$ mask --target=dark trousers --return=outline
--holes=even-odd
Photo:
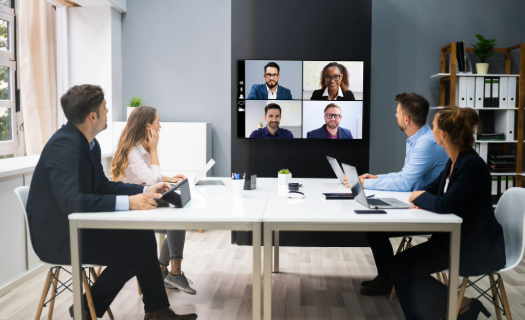
[[[365,233],[371,247],[378,270],[378,274],[393,281],[406,320],[438,320],[447,314],[448,287],[430,275],[449,268],[449,241],[437,240],[432,240],[413,247],[394,256],[393,249],[389,238],[410,235],[417,235],[414,233],[383,232]]]
[[[132,277],[136,276],[143,295],[144,308],[146,313],[152,312],[169,307],[169,304],[157,258],[156,241],[153,231],[137,230],[87,230],[82,234],[85,238],[82,256],[82,262],[86,264],[96,264],[107,266],[91,289],[92,295],[97,317],[102,317],[116,296],[123,287]]]

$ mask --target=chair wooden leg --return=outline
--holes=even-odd
[[[102,272],[102,267],[98,267],[97,271],[96,275],[97,273],[97,277],[100,276],[101,270]]]
[[[463,280],[458,297],[458,303],[457,307],[458,313],[459,314],[461,310],[462,301],[464,297],[464,295],[468,282],[468,278],[463,278]]]
[[[441,273],[439,272],[435,274],[437,275],[436,276],[437,280],[443,283],[444,283],[444,281],[441,276]]]
[[[89,268],[91,274],[93,278],[93,283],[94,283],[98,280],[98,276],[94,269],[95,268]],[[110,308],[108,308],[107,312],[110,319],[113,320],[114,320],[114,317]],[[99,268],[101,268],[100,266]]]
[[[35,318],[35,320],[39,320],[41,316],[44,305],[49,289],[51,285],[51,281],[52,273],[53,272],[49,271],[47,277],[45,281],[43,290]]]
[[[53,285],[53,290],[51,294],[51,299],[48,312],[48,320],[50,320],[52,319],[55,301],[57,289],[57,285],[60,272],[60,268],[57,267],[57,268],[53,277],[52,283]]]
[[[502,278],[500,277],[498,280],[499,288],[501,295],[504,308],[505,312],[505,317],[506,315],[507,320],[512,320],[511,312],[507,297],[505,288],[504,283]]]
[[[97,320],[95,309],[91,294],[90,287],[88,280],[88,279],[84,270],[82,270],[82,275],[84,287],[86,295],[86,298],[91,316],[92,320]]]
[[[141,290],[139,282],[138,284],[138,279],[137,282],[138,295],[142,295],[142,291]]]
[[[493,302],[495,306],[495,312],[497,319],[498,320],[502,320],[501,313],[499,306],[499,301],[497,293],[498,293],[497,289],[495,286],[494,274],[490,274],[489,276],[492,293]]]
[[[448,286],[449,284],[447,274],[444,272],[440,273],[442,274],[443,280],[445,285]]]

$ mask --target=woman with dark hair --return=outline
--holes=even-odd
[[[113,180],[142,185],[151,185],[162,181],[169,182],[177,182],[186,178],[183,174],[172,177],[163,176],[160,169],[157,148],[161,126],[159,116],[154,107],[140,106],[133,110],[122,133],[110,167],[110,174]],[[196,294],[195,290],[191,288],[187,278],[181,270],[186,230],[157,230],[154,232],[167,234],[167,238],[161,249],[159,260],[166,288],[175,288],[190,294]],[[171,270],[166,269],[171,262]]]
[[[321,72],[319,83],[322,89],[315,90],[312,95],[311,100],[332,100],[355,101],[355,98],[353,94],[349,89],[349,72],[345,66],[336,62],[331,62],[325,66]]]
[[[503,231],[494,214],[491,191],[492,180],[487,165],[473,149],[475,132],[481,132],[481,119],[472,108],[447,107],[436,114],[433,123],[433,133],[437,143],[444,148],[449,157],[446,167],[438,177],[420,191],[413,192],[409,200],[415,208],[419,208],[442,214],[453,213],[463,219],[461,230],[460,275],[465,277],[490,274],[505,266],[506,261]],[[435,233],[428,242],[422,243],[394,256],[390,265],[390,278],[393,282],[406,319],[440,319],[446,315],[448,290],[446,286],[430,275],[447,269],[449,265],[449,235],[445,233]],[[479,300],[464,298],[460,309],[458,319],[476,319],[481,311],[489,317],[491,315]]]

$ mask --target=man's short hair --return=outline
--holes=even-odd
[[[331,103],[327,105],[324,110],[324,112],[325,114],[327,110],[332,107],[339,108],[340,112],[342,113],[340,106],[338,106],[338,105],[334,103]]]
[[[60,101],[65,115],[68,120],[69,121],[76,125],[84,123],[88,115],[92,112],[97,112],[97,117],[101,117],[99,112],[100,106],[104,99],[104,94],[102,89],[100,86],[90,85],[77,85],[72,87],[62,96]]]
[[[278,71],[278,73],[280,73],[280,69],[279,65],[274,62],[270,62],[266,64],[264,68],[264,72],[266,73],[266,69],[269,67],[272,67],[277,69]]]
[[[265,111],[265,115],[267,115],[269,109],[278,109],[281,115],[282,113],[281,107],[278,104],[274,103],[269,103],[271,104],[267,104],[264,109]]]
[[[396,95],[395,100],[400,103],[401,107],[405,114],[409,116],[414,123],[418,126],[423,126],[426,122],[429,110],[429,102],[421,95],[414,93],[404,93]]]

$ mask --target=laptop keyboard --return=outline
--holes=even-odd
[[[374,206],[390,206],[392,205],[379,199],[367,199],[369,205]]]

